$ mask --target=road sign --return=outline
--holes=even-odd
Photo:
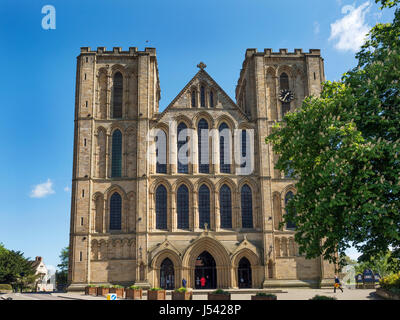
[[[107,294],[107,300],[117,300],[117,294]]]

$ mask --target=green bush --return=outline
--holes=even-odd
[[[213,294],[220,294],[229,295],[229,292],[225,291],[221,289],[218,289],[214,291]]]
[[[92,284],[88,284],[87,287],[91,288],[96,287],[98,286]]]
[[[184,293],[188,291],[187,288],[183,287],[179,287],[181,288],[175,289],[175,292]]]
[[[267,293],[263,292],[260,292],[256,293],[256,296],[267,297],[271,297],[275,298],[278,297],[274,294]]]
[[[386,276],[381,279],[380,280],[380,284],[381,288],[388,290],[394,293],[399,293],[400,291],[400,272]]]
[[[337,298],[333,297],[326,296],[316,295],[314,297],[309,300],[337,300]]]
[[[118,289],[125,288],[123,286],[119,285],[112,285],[111,288],[115,288]]]
[[[127,289],[138,290],[141,288],[139,286],[133,285],[131,286]]]
[[[98,287],[103,288],[109,288],[112,286],[108,285],[101,285]]]
[[[158,291],[165,290],[163,288],[153,287],[155,288],[151,288],[150,291]]]
[[[0,290],[11,290],[12,292],[12,286],[9,284],[0,284]]]

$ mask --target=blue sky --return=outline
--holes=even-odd
[[[165,108],[197,71],[196,65],[203,60],[207,65],[207,71],[232,98],[243,60],[246,48],[257,48],[260,52],[265,48],[287,48],[292,51],[296,48],[321,48],[324,61],[327,80],[338,80],[342,74],[355,65],[354,55],[366,30],[377,23],[392,21],[393,10],[380,11],[374,1],[320,0],[290,0],[202,1],[182,0],[158,1],[96,0],[76,1],[2,0],[0,6],[0,27],[2,75],[0,79],[2,115],[0,121],[2,155],[0,159],[0,240],[7,248],[23,251],[27,257],[43,256],[46,264],[56,266],[59,262],[58,256],[62,248],[68,245],[70,215],[74,113],[76,58],[82,46],[111,48],[137,46],[141,51],[146,47],[155,47],[157,51],[161,89],[160,111]],[[42,29],[42,8],[46,5],[53,5],[56,10],[56,30]],[[349,253],[355,258],[357,252],[353,250]]]

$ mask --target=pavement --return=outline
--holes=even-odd
[[[334,294],[333,289],[319,289],[297,288],[288,288],[290,289],[274,290],[270,290],[266,291],[276,294],[278,300],[308,300],[316,295],[321,295],[335,297],[339,300],[383,300],[375,294],[375,289],[350,289],[344,288],[343,294],[339,289]],[[14,300],[106,300],[106,297],[91,296],[80,293],[66,293],[55,292],[51,293],[22,293],[0,294],[0,302],[8,298],[12,298]],[[254,292],[249,290],[244,293],[238,291],[240,290],[231,290],[231,300],[250,300],[252,295],[261,290],[254,290]],[[199,290],[194,290],[193,300],[207,300],[207,292]],[[171,293],[167,291],[167,300],[171,300]],[[143,300],[148,299],[145,291],[143,295]]]

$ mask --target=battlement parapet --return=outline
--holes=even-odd
[[[80,50],[80,54],[83,55],[89,54],[106,55],[126,55],[130,56],[141,55],[148,55],[155,56],[156,54],[156,49],[154,48],[146,47],[144,51],[138,51],[138,47],[129,47],[129,51],[123,51],[121,47],[115,47],[114,46],[112,50],[107,51],[106,47],[99,47],[98,46],[96,50],[91,50],[91,48],[89,47],[81,47]]]

